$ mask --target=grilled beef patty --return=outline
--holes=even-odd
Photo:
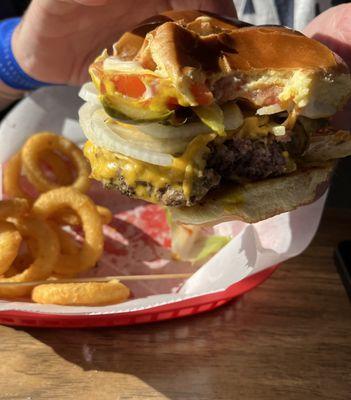
[[[211,168],[224,179],[233,181],[250,180],[258,180],[266,178],[270,176],[277,176],[283,174],[287,161],[283,154],[284,149],[283,146],[272,138],[265,140],[254,140],[239,138],[233,138],[218,146],[212,145],[212,151],[207,163],[207,168]]]
[[[209,147],[211,152],[208,157],[207,164],[202,177],[194,180],[190,200],[185,198],[181,183],[177,186],[167,185],[162,188],[155,188],[150,182],[136,181],[135,187],[128,185],[124,179],[122,170],[118,171],[116,178],[103,183],[108,188],[113,188],[117,187],[122,193],[131,197],[137,197],[137,187],[141,186],[147,191],[148,195],[158,203],[168,206],[174,207],[181,206],[190,206],[199,203],[209,190],[218,186],[221,181],[233,181],[237,182],[248,181],[253,181],[281,175],[286,171],[287,160],[283,153],[285,150],[285,145],[276,141],[274,136],[259,140],[255,140],[236,138],[228,140],[221,144],[210,143]]]

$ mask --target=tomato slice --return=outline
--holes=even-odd
[[[213,96],[206,85],[201,83],[193,83],[191,87],[191,91],[196,101],[199,105],[208,105],[212,103],[213,101]]]
[[[177,98],[173,97],[169,97],[167,101],[167,105],[168,109],[172,110],[176,109],[179,105]]]
[[[129,97],[136,98],[140,98],[146,92],[146,87],[140,78],[134,75],[117,75],[112,78],[112,80],[115,86],[116,91],[120,93]]]
[[[100,82],[100,94],[102,95],[106,94],[107,90],[106,92],[106,87],[104,83],[105,82]]]

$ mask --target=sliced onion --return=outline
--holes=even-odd
[[[240,127],[243,123],[244,119],[241,111],[239,107],[233,102],[225,104],[222,107],[224,118],[224,125],[226,130],[234,130]]]
[[[168,139],[191,139],[198,135],[212,132],[211,128],[201,122],[192,122],[194,123],[189,123],[179,126],[165,125],[158,123],[148,123],[138,124],[138,128],[143,132],[155,138]],[[225,130],[233,130],[239,128],[243,123],[243,117],[239,108],[236,104],[233,103],[223,106],[224,120]],[[130,124],[133,124],[132,120]]]
[[[80,90],[78,96],[84,100],[84,101],[99,104],[100,102],[97,90],[92,82],[88,82],[84,84],[83,85]]]
[[[282,112],[282,111],[286,111],[284,108],[283,110],[279,104],[274,104],[272,105],[266,106],[258,109],[256,112],[256,114],[261,115],[270,115]]]
[[[79,121],[85,135],[90,140],[96,145],[104,148],[113,152],[119,153],[142,161],[161,166],[171,166],[174,158],[169,154],[152,151],[146,149],[135,145],[135,144],[123,139],[117,134],[105,123],[107,115],[101,106],[90,103],[86,103],[79,109]]]
[[[191,139],[165,139],[155,138],[142,132],[138,126],[131,125],[126,123],[121,123],[115,120],[108,120],[106,123],[112,131],[113,131],[122,138],[137,145],[139,145],[143,148],[158,152],[170,154],[183,153]]]
[[[273,126],[272,129],[272,133],[276,136],[284,136],[286,134],[286,130],[285,126],[281,125],[276,125],[278,126]]]
[[[171,154],[176,154],[183,153],[191,139],[171,139],[173,140],[165,139],[155,138],[142,132],[139,128],[139,125],[131,125],[126,122],[122,122],[111,118],[106,114],[104,116],[106,126],[122,139],[127,141],[142,148],[156,152]],[[102,108],[98,103],[96,105]]]
[[[144,69],[140,63],[133,61],[125,61],[115,56],[111,56],[106,58],[103,62],[103,68],[104,70],[108,70],[122,72],[134,73],[138,74],[143,73],[149,73],[153,74],[153,71],[145,69]]]

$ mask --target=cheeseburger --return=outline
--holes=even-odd
[[[80,95],[86,102],[79,111],[81,125],[88,140],[83,150],[91,165],[93,177],[109,188],[117,189],[126,195],[169,207],[175,220],[191,225],[236,218],[254,222],[313,201],[326,190],[334,165],[333,160],[351,154],[351,136],[349,132],[334,130],[328,121],[349,99],[351,92],[350,72],[344,62],[324,45],[296,31],[281,26],[251,26],[240,21],[198,11],[166,12],[145,21],[132,31],[124,34],[114,46],[112,56],[105,50],[90,67],[92,82],[83,86]]]

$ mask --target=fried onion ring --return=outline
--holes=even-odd
[[[128,288],[117,280],[114,279],[107,282],[89,282],[69,283],[43,284],[34,288],[32,292],[32,300],[37,303],[47,304],[86,306],[114,304],[127,300],[130,295],[130,292]]]
[[[40,219],[30,218],[26,219],[19,219],[14,222],[19,232],[24,239],[34,238],[37,243],[37,253],[32,263],[24,271],[9,278],[0,278],[0,282],[27,282],[46,279],[50,276],[57,261],[59,253],[59,243],[56,235],[47,223]],[[22,297],[29,294],[33,288],[26,286],[13,286],[5,287],[0,287],[0,297],[9,298],[18,297]]]
[[[37,199],[33,206],[33,213],[38,216],[43,218],[48,219],[59,210],[70,208],[79,215],[85,236],[83,244],[78,254],[69,255],[63,254],[60,255],[54,271],[59,274],[67,274],[78,273],[89,269],[93,267],[101,256],[103,251],[103,245],[102,222],[99,214],[94,203],[89,197],[72,188],[58,188],[43,194]]]
[[[67,225],[76,226],[81,225],[81,222],[78,215],[73,213],[69,210],[63,210],[58,213],[58,215],[55,215],[54,220],[60,224],[61,225]],[[97,205],[97,210],[100,215],[101,219],[103,225],[106,225],[110,223],[113,217],[112,212],[108,209],[105,207]]]
[[[56,182],[61,185],[64,186],[70,185],[73,181],[73,177],[72,172],[67,162],[56,153],[50,150],[48,150],[43,152],[40,156],[40,160],[47,166],[48,166],[52,173]]]
[[[24,171],[30,183],[34,185],[39,192],[45,192],[52,189],[59,188],[59,184],[49,180],[43,173],[39,166],[40,156],[46,151],[58,152],[70,160],[77,171],[77,176],[73,183],[70,186],[82,192],[86,192],[90,185],[89,178],[90,170],[89,165],[82,152],[77,146],[64,137],[48,132],[42,132],[30,137],[24,145],[22,149],[22,159]]]
[[[61,251],[62,254],[71,255],[79,253],[80,247],[77,242],[74,238],[70,233],[66,232],[63,228],[52,222],[50,225],[51,227],[57,235],[60,243],[60,247]]]
[[[13,262],[17,256],[22,241],[22,237],[16,228],[13,224],[5,221],[0,221],[0,275],[6,273],[11,266]]]
[[[3,276],[7,278],[18,274],[24,271],[32,263],[34,259],[33,254],[32,255],[29,251],[25,252],[25,253],[17,255],[17,256],[14,261],[10,267],[6,272]]]
[[[3,181],[4,191],[7,196],[11,197],[15,197],[24,198],[29,200],[30,198],[29,194],[24,191],[21,187],[20,179],[21,175],[22,165],[21,156],[21,152],[18,152],[10,158],[6,165],[4,169]]]
[[[97,210],[101,218],[102,224],[105,225],[109,224],[112,220],[113,216],[111,211],[107,208],[99,205],[97,205]]]
[[[3,220],[10,217],[16,218],[17,217],[22,216],[29,211],[29,204],[27,200],[22,198],[16,198],[14,199],[4,200],[0,201],[0,220]]]

